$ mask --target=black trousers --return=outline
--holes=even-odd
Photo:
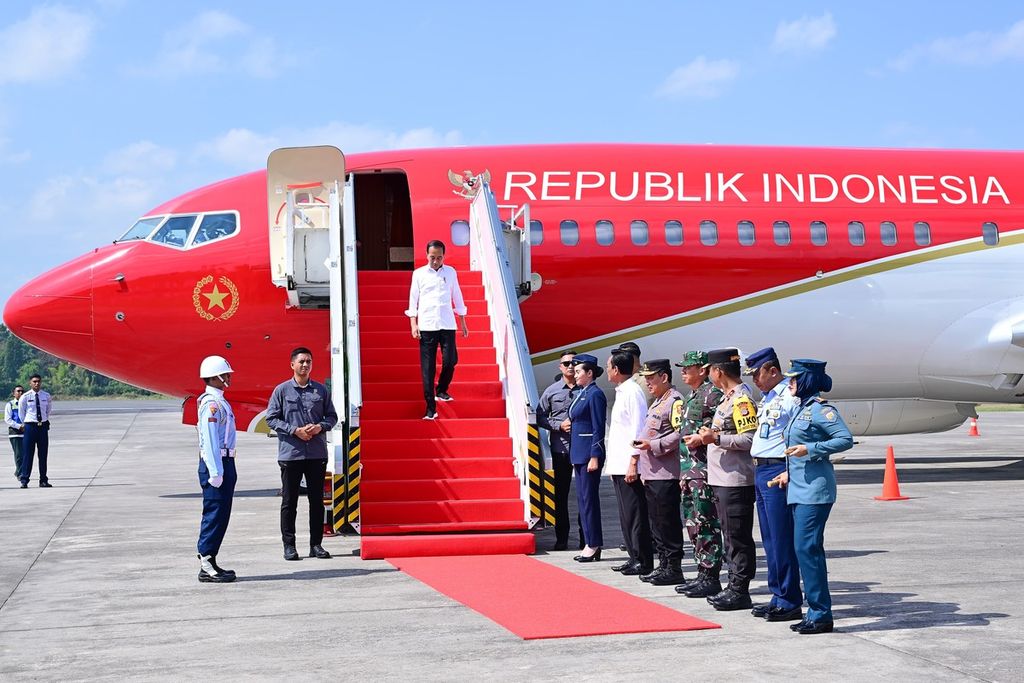
[[[717,499],[717,509],[722,531],[724,547],[724,557],[729,569],[729,585],[735,590],[746,593],[756,571],[756,550],[752,533],[755,502],[755,487],[751,485],[738,487],[712,486]]]
[[[421,370],[425,401],[428,409],[436,412],[435,389],[434,383],[436,368],[437,350],[440,345],[442,360],[442,367],[436,386],[436,392],[447,392],[453,376],[458,357],[456,346],[456,330],[440,330],[438,331],[421,331],[419,338]]]
[[[649,480],[643,483],[649,515],[651,532],[655,548],[661,560],[681,560],[683,556],[683,529],[680,510],[681,492],[679,480]]]
[[[639,479],[630,484],[625,481],[625,475],[611,475],[618,503],[621,529],[631,562],[637,562],[646,568],[653,566],[653,544],[645,489]]]
[[[282,492],[280,523],[283,545],[296,546],[296,529],[295,525],[298,502],[300,482],[305,475],[309,513],[310,546],[322,544],[324,519],[323,485],[327,464],[327,459],[306,459],[291,461],[278,461],[281,470]]]
[[[573,468],[568,453],[559,453],[552,450],[552,461],[554,473],[555,501],[555,527],[556,545],[567,545],[570,530],[569,507],[569,497]],[[580,549],[584,544],[582,525],[579,514],[577,514],[577,522]]]

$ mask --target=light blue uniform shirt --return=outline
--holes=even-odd
[[[777,385],[763,397],[758,413],[758,427],[751,446],[751,458],[783,458],[786,446],[784,432],[790,421],[800,410],[800,400],[789,391],[789,380],[787,379]]]
[[[235,418],[229,404],[224,398],[224,391],[208,385],[206,390],[198,399],[198,417],[197,428],[199,435],[200,454],[207,466],[210,478],[224,475],[222,458],[229,453],[233,458],[236,440]]]
[[[786,430],[786,446],[805,445],[808,451],[806,456],[788,458],[789,483],[787,487],[787,503],[792,504],[825,504],[834,503],[836,499],[836,481],[829,455],[850,449],[853,445],[853,438],[848,428],[836,409],[818,397],[812,397],[802,402],[799,411]]]

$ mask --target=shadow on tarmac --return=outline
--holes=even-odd
[[[900,469],[900,463],[969,462],[970,458],[936,459],[929,458],[919,459],[910,458],[904,459],[897,458],[896,464],[900,484],[909,483],[983,482],[990,481],[1007,481],[1024,480],[1024,461],[1019,458],[986,458],[986,460],[1011,460],[1010,464],[992,467],[962,468],[946,468],[942,467],[915,469]],[[859,470],[845,469],[841,464],[834,468],[838,485],[875,484],[881,485],[883,478],[883,470]],[[880,464],[885,460],[851,460],[851,464],[875,463]]]
[[[909,599],[918,595],[913,593],[895,593],[873,592],[870,586],[877,586],[878,582],[829,582],[835,619],[870,618],[876,619],[869,623],[842,626],[835,630],[848,633],[931,628],[938,626],[989,626],[992,619],[1005,618],[1011,616],[1004,613],[961,613],[959,604],[951,602],[914,601]]]
[[[234,498],[259,498],[274,497],[278,496],[279,489],[261,489],[257,490],[236,490],[233,495]],[[197,492],[170,494],[161,495],[160,498],[175,499],[200,499],[204,496],[201,491]],[[303,492],[302,497],[306,496]]]
[[[400,570],[392,568],[370,569],[340,569],[333,569],[299,571],[287,574],[247,576],[239,576],[236,581],[241,582],[279,581],[302,580],[317,580],[337,578],[352,578],[380,573],[395,573]]]

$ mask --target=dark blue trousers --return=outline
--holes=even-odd
[[[213,487],[209,482],[209,471],[204,460],[200,458],[198,474],[203,493],[203,509],[197,550],[200,555],[217,555],[227,529],[231,512],[234,491],[237,480],[237,475],[234,458],[224,457],[222,461],[223,465],[223,481],[220,487]]]
[[[34,454],[38,448],[39,472],[39,484],[48,483],[47,471],[48,439],[49,423],[44,423],[41,427],[34,422],[24,424],[23,450],[20,476],[21,482],[27,484],[32,474]]]
[[[755,472],[755,483],[756,505],[763,546],[766,558],[768,587],[772,594],[771,605],[787,610],[802,606],[799,567],[794,546],[792,513],[787,502],[786,488],[777,487],[769,488],[766,483],[786,470],[786,463],[758,465]]]
[[[573,464],[576,477],[576,487],[580,520],[586,545],[592,548],[603,546],[599,490],[601,478],[601,468],[594,472],[587,472],[587,463],[582,464]]]
[[[831,597],[828,585],[826,561],[823,544],[824,538],[824,529],[832,507],[832,503],[824,504],[795,504],[791,506],[794,525],[794,540],[808,606],[805,617],[807,621],[822,622],[833,622]]]

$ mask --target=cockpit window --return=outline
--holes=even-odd
[[[191,244],[196,245],[230,235],[235,233],[237,229],[237,222],[235,214],[210,214],[203,217]]]
[[[160,223],[164,220],[165,216],[152,217],[139,219],[125,234],[116,241],[117,242],[146,239]]]
[[[151,241],[158,242],[180,247],[184,247],[188,239],[197,216],[193,215],[177,216],[170,217],[152,236]]]

